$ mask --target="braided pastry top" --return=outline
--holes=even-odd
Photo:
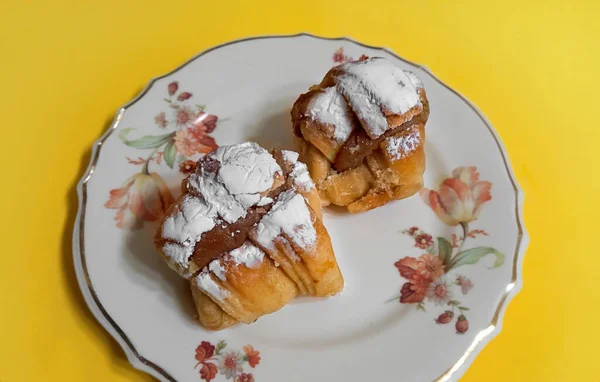
[[[156,235],[155,243],[165,256],[170,266],[185,278],[190,278],[218,257],[239,248],[238,255],[242,256],[251,230],[255,231],[256,242],[269,249],[274,238],[283,232],[299,245],[309,247],[315,243],[316,237],[308,207],[299,190],[311,190],[314,186],[304,164],[297,161],[298,154],[290,151],[273,150],[273,155],[255,143],[249,142],[241,144],[221,147],[199,160],[193,172],[182,184],[184,195],[168,210],[164,220]]]
[[[425,168],[423,145],[425,140],[424,127],[429,115],[429,105],[423,84],[414,73],[400,68],[384,58],[375,57],[342,64],[331,69],[324,77],[320,84],[312,87],[295,102],[291,112],[294,129],[302,160],[307,164],[324,204],[331,203],[347,207],[351,212],[359,212],[385,204],[388,200],[405,198],[415,193],[422,185],[422,174]]]

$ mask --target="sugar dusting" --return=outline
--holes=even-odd
[[[317,235],[311,217],[310,211],[303,196],[294,192],[294,190],[289,190],[281,193],[278,197],[277,201],[268,213],[264,215],[257,226],[257,241],[263,246],[270,249],[274,248],[274,240],[283,232],[297,245],[303,248],[308,248],[313,247],[316,243]]]
[[[221,261],[219,258],[214,260],[209,263],[208,268],[214,275],[222,281],[226,281],[226,277],[225,275],[226,271],[224,267],[221,265]]]
[[[414,107],[421,104],[419,99],[415,82],[420,83],[414,74],[408,75],[409,72],[401,69],[388,60],[381,58],[371,58],[366,60],[348,63],[341,65],[342,73],[337,80],[337,89],[349,102],[352,109],[363,122],[363,126],[370,137],[376,139],[388,130],[388,126],[386,117],[382,110],[382,106],[395,114],[404,114]]]
[[[298,162],[299,155],[297,152],[286,150],[282,150],[283,158],[284,160],[293,164],[292,172],[288,175],[294,180],[294,185],[295,185],[307,191],[315,188],[315,185],[310,175],[306,165],[302,162]]]
[[[219,162],[220,166],[217,172],[206,171],[202,166],[197,166],[196,172],[190,175],[187,184],[193,193],[186,195],[173,214],[165,219],[161,233],[163,238],[177,242],[178,244],[168,243],[163,246],[163,251],[174,269],[178,268],[187,269],[195,245],[201,238],[202,234],[213,229],[221,218],[230,224],[245,216],[248,208],[253,206],[270,204],[274,201],[267,197],[260,197],[261,193],[271,188],[277,173],[282,173],[282,170],[270,153],[255,143],[249,142],[236,145],[221,147],[206,157]]]
[[[343,96],[337,92],[335,87],[330,87],[324,89],[313,96],[307,106],[307,111],[308,115],[319,122],[333,126],[333,138],[338,141],[345,142],[350,136],[353,130],[352,115],[346,102]]]
[[[194,280],[199,289],[203,291],[207,294],[220,301],[222,301],[230,295],[228,291],[222,288],[212,279],[211,274],[208,270],[203,270]]]
[[[292,172],[290,173],[290,177],[294,180],[294,184],[307,191],[315,188],[315,185],[308,171],[307,167],[304,163],[298,162],[294,164]]]
[[[218,215],[228,222],[233,223],[239,219],[246,216],[247,209],[259,203],[261,199],[260,193],[269,189],[273,184],[275,174],[283,172],[270,153],[254,142],[249,142],[241,144],[221,147],[209,155],[209,159],[214,159],[221,163],[218,173],[205,171],[202,166],[198,166],[198,171],[189,176],[187,185],[203,196],[209,206],[217,211]]]
[[[234,264],[239,265],[243,265],[249,268],[257,268],[263,261],[265,255],[264,252],[250,242],[245,242],[244,244],[225,255],[224,259],[233,261]],[[217,289],[221,290],[209,276],[199,277],[203,274],[211,273],[222,281],[226,281],[226,276],[227,272],[222,263],[222,258],[217,258],[210,262],[208,266],[204,269],[197,279],[197,280],[203,284],[199,284],[202,289],[208,291],[212,294],[215,295]]]
[[[409,134],[403,135],[398,137],[394,136],[386,138],[386,150],[390,158],[397,160],[401,159],[408,154],[414,151],[418,148],[421,141],[420,138],[420,133],[418,129],[414,128]]]
[[[161,229],[162,237],[169,240],[163,247],[163,252],[168,259],[169,265],[185,277],[193,276],[187,272],[194,247],[204,234],[223,222],[232,223],[245,216],[249,207],[275,203],[269,213],[265,215],[257,225],[259,242],[266,247],[272,248],[274,239],[283,232],[301,247],[308,248],[316,243],[316,232],[304,197],[296,193],[296,188],[309,190],[315,187],[305,164],[298,161],[298,153],[291,151],[282,151],[284,160],[292,164],[292,170],[289,175],[295,187],[279,195],[276,199],[260,195],[273,186],[274,176],[284,173],[273,156],[255,143],[246,143],[238,145],[221,147],[205,159],[219,162],[218,170],[208,170],[200,165],[188,179],[187,186],[190,193],[185,196],[170,216],[166,218]],[[222,281],[226,281],[226,271],[220,258],[213,260],[194,280],[202,290],[218,299],[226,297],[227,291],[222,291],[210,274]],[[226,254],[227,258],[251,268],[255,267],[263,261],[264,253],[257,247],[248,242]]]
[[[421,80],[412,72],[407,70],[403,70],[403,71],[407,76],[415,87],[417,89],[422,89],[424,86]]]
[[[266,197],[262,197],[257,204],[257,206],[264,206],[272,203],[273,201],[273,199],[269,197],[265,196]]]
[[[174,240],[181,243],[187,243],[196,242],[204,232],[211,230],[216,225],[215,220],[217,216],[216,210],[212,209],[204,200],[188,195],[187,194],[177,208],[177,212],[168,217],[165,221],[162,227],[162,237]]]
[[[229,252],[228,256],[237,264],[242,264],[249,268],[255,268],[259,266],[263,261],[264,256],[265,256],[264,252],[254,245],[249,242],[245,242],[243,245]]]
[[[283,159],[293,164],[295,164],[297,161],[299,157],[299,153],[293,151],[287,150],[282,150]]]
[[[281,172],[281,169],[271,154],[256,143],[252,142],[247,142],[241,144],[230,146],[224,146],[216,150],[212,156],[215,159],[220,162],[219,177],[222,182],[227,188],[232,195],[239,195],[260,193],[272,187],[274,175]]]
[[[170,243],[166,243],[163,247],[163,253],[168,258],[167,264],[174,270],[181,273],[183,277],[190,277],[191,275],[187,270],[189,267],[189,258],[193,252],[194,246],[190,245],[178,244]]]

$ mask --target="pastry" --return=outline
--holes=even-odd
[[[251,323],[261,316],[278,310],[297,295],[318,296],[330,296],[340,291],[343,286],[343,279],[335,258],[328,233],[321,220],[321,204],[318,193],[305,165],[298,161],[298,153],[276,149],[270,153],[255,143],[245,143],[220,147],[199,160],[191,174],[182,183],[183,194],[168,210],[155,236],[155,244],[170,267],[183,277],[189,280],[199,320],[208,329],[219,330],[240,322]]]
[[[323,203],[344,206],[351,212],[360,212],[381,206],[394,199],[403,199],[416,193],[422,188],[425,165],[424,143],[425,139],[425,127],[429,114],[429,105],[423,85],[414,73],[401,69],[386,59],[375,57],[347,63],[332,68],[318,85],[313,86],[294,103],[291,113],[295,136],[301,160],[307,164],[310,173],[316,184]]]

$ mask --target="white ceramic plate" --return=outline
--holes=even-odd
[[[527,241],[521,215],[522,197],[497,134],[475,106],[436,78],[427,68],[407,61],[386,49],[367,46],[346,38],[328,39],[303,34],[254,38],[228,43],[206,51],[167,75],[152,80],[140,95],[120,109],[111,128],[95,143],[91,162],[78,187],[80,201],[73,242],[76,272],[84,296],[96,318],[121,345],[134,366],[164,381],[378,381],[389,380],[422,381],[458,379],[477,353],[499,330],[506,303],[519,290],[521,262]],[[432,107],[427,127],[425,192],[357,216],[327,211],[324,216],[347,285],[341,295],[327,299],[300,299],[250,325],[242,325],[220,332],[206,331],[196,323],[191,298],[185,281],[172,272],[154,250],[151,238],[164,201],[177,194],[186,158],[195,159],[214,146],[254,140],[267,147],[292,148],[290,109],[295,99],[336,63],[364,55],[390,58],[401,67],[414,71],[423,81]],[[141,173],[145,165],[152,176]]]

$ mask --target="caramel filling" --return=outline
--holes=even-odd
[[[248,238],[250,231],[272,207],[272,203],[262,206],[255,206],[248,209],[245,217],[239,219],[235,222],[230,224],[225,221],[218,221],[214,228],[209,231],[204,233],[201,238],[196,244],[192,255],[190,259],[193,262],[201,269],[208,265],[209,263],[227,253],[241,246]],[[292,170],[293,166],[284,161],[282,153],[280,149],[274,149],[272,153],[273,156],[283,171],[284,181],[282,185],[269,191],[267,196],[275,201],[280,193],[284,192],[292,187],[292,178],[289,176]],[[203,157],[198,164],[206,171],[218,173],[219,167],[219,162],[209,159],[205,161]]]
[[[423,101],[423,111],[418,115],[414,117],[410,120],[394,128],[387,131],[382,135],[376,139],[371,139],[363,129],[357,129],[353,131],[351,136],[344,144],[337,154],[333,166],[337,171],[344,171],[356,167],[362,164],[364,159],[371,153],[379,148],[380,143],[388,137],[395,135],[403,131],[411,129],[419,124],[423,124],[427,121],[429,113],[429,104],[425,98]]]
[[[422,105],[422,111],[408,121],[388,130],[376,139],[371,139],[363,128],[358,128],[354,130],[348,139],[337,153],[335,159],[332,164],[334,169],[338,171],[343,171],[360,166],[368,155],[379,148],[380,143],[388,137],[393,136],[401,132],[427,122],[430,110],[429,103],[423,90],[419,90],[419,95]],[[299,137],[304,138],[301,131],[301,122],[306,119],[309,118],[306,113],[307,107],[317,88],[300,96],[293,106],[291,113],[293,123],[294,134]],[[333,75],[328,75],[318,87],[325,87],[334,85]]]

